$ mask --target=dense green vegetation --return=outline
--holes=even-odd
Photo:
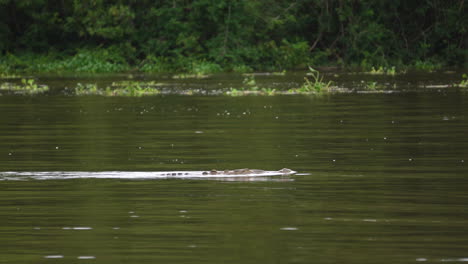
[[[199,75],[229,70],[244,72],[255,70],[282,70],[324,65],[355,66],[368,70],[372,68],[412,66],[422,69],[431,70],[442,66],[467,67],[467,12],[464,0],[434,0],[420,1],[386,0],[379,1],[365,0],[358,1],[306,0],[301,1],[269,0],[217,0],[174,0],[170,1],[124,0],[112,1],[104,0],[62,1],[42,0],[0,0],[0,74],[19,72],[115,72],[138,70],[146,72],[168,72],[175,71],[188,72]]]

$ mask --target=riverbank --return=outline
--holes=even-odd
[[[71,54],[63,54],[56,52],[44,54],[25,53],[16,55],[8,54],[0,57],[0,77],[19,75],[48,74],[64,74],[127,73],[143,73],[154,74],[169,73],[173,74],[180,73],[198,76],[223,72],[250,73],[257,71],[282,72],[294,70],[306,70],[310,64],[321,71],[340,70],[359,72],[368,72],[378,74],[392,74],[405,72],[409,70],[432,71],[443,69],[460,69],[460,67],[447,65],[441,61],[431,60],[422,61],[417,60],[407,64],[398,63],[394,64],[377,65],[345,64],[338,61],[324,61],[320,63],[314,63],[314,58],[304,58],[302,63],[292,64],[288,67],[283,67],[284,63],[259,65],[253,64],[246,64],[218,63],[205,59],[182,57],[173,58],[149,56],[140,60],[128,59],[117,52],[107,49],[83,49]]]

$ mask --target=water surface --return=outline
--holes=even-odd
[[[396,93],[336,94],[320,96],[248,96],[242,97],[169,95],[135,98],[87,96],[73,96],[61,91],[75,79],[48,79],[54,84],[52,93],[38,96],[0,95],[0,171],[29,172],[93,172],[116,171],[123,175],[127,172],[178,171],[247,168],[277,170],[286,167],[299,171],[299,175],[264,177],[256,179],[175,179],[87,178],[40,180],[18,174],[16,180],[6,180],[6,175],[0,176],[0,263],[292,263],[413,263],[466,262],[468,257],[468,153],[466,91],[453,88],[441,89],[421,88],[425,84],[437,84],[450,77],[427,76],[379,77],[407,85]],[[233,85],[240,79],[220,77],[208,80],[192,80],[194,87]],[[258,77],[259,83],[281,86],[301,81],[301,76],[292,76],[290,81],[277,77]],[[360,79],[344,78],[341,85],[356,86]],[[184,85],[190,88],[190,80],[183,80]]]

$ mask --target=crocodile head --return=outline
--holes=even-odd
[[[278,171],[278,172],[286,174],[292,173],[293,171],[292,170],[287,168],[284,168]]]

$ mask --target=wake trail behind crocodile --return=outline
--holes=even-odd
[[[260,173],[226,174],[221,173],[213,174],[206,171],[162,171],[158,172],[142,171],[103,171],[99,172],[87,171],[38,171],[24,172],[8,171],[6,172],[0,172],[0,181],[13,180],[50,180],[73,179],[84,179],[88,178],[103,179],[178,179],[176,178],[185,179],[189,179],[196,178],[200,179],[207,178],[239,178],[279,176],[290,175],[296,173],[293,171],[286,173],[278,171],[263,171]]]

